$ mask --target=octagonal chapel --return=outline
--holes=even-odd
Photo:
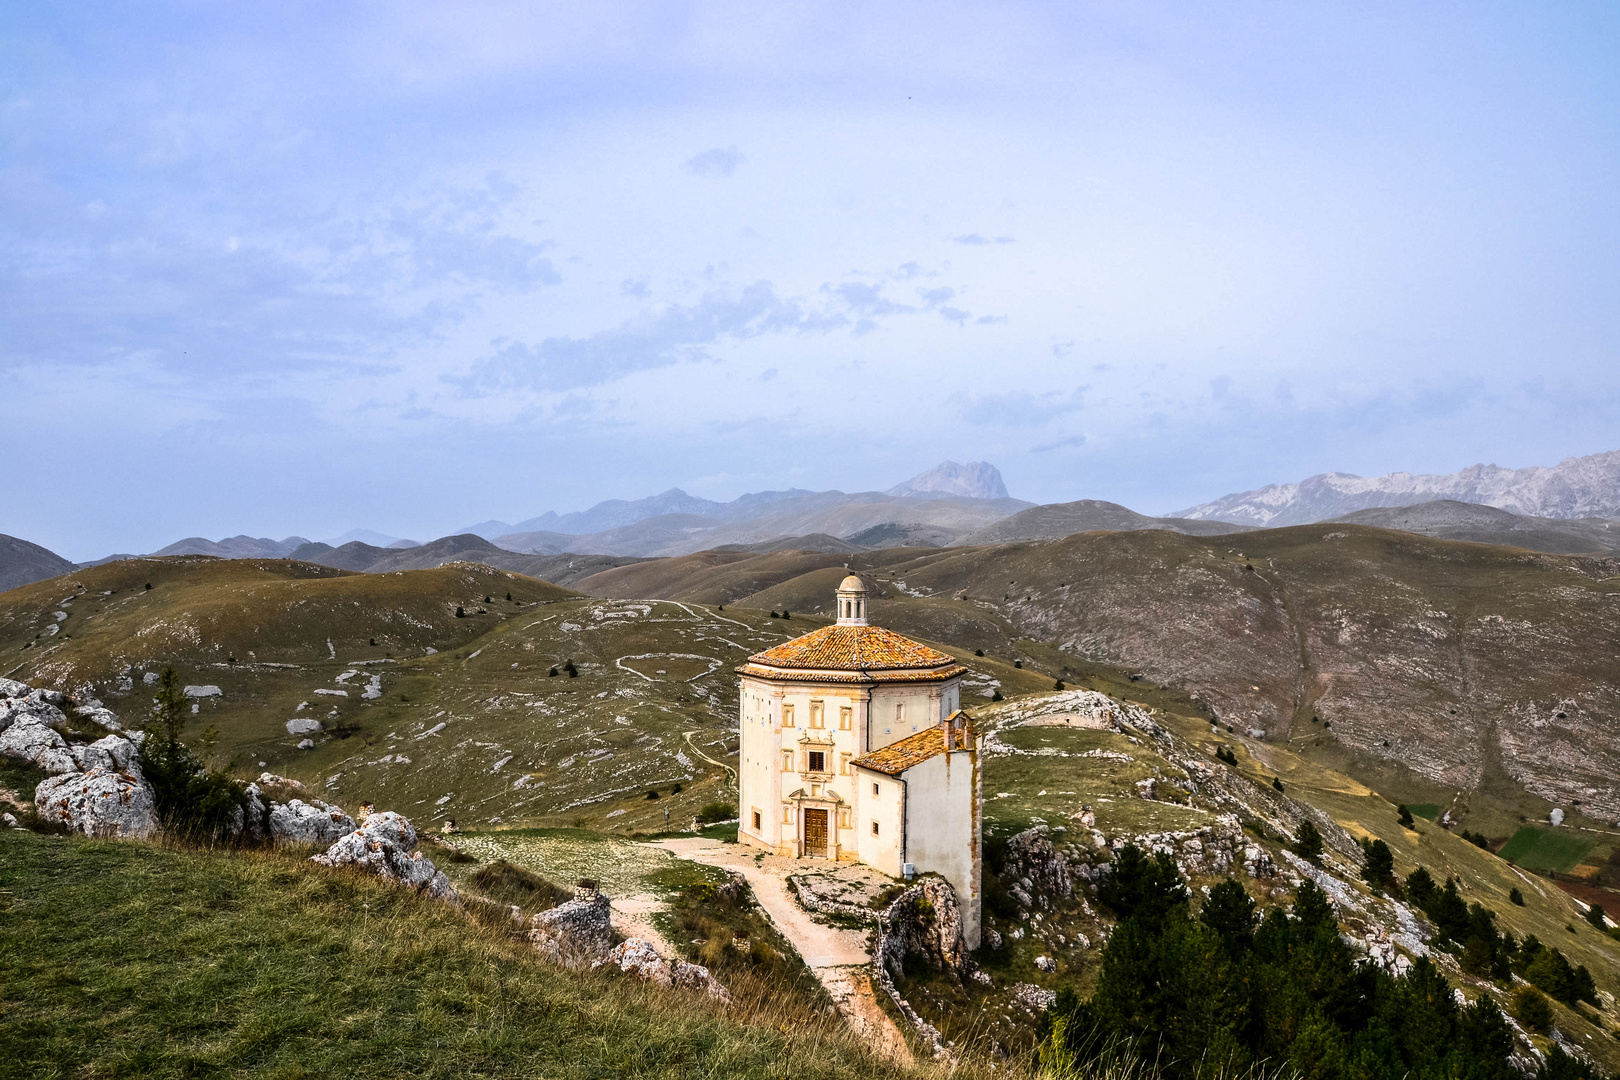
[[[837,622],[750,657],[740,674],[739,840],[789,858],[859,861],[898,878],[936,871],[954,886],[961,904],[968,947],[977,947],[979,934],[981,787],[979,752],[970,718],[960,711],[961,682],[967,671],[950,656],[867,621],[867,589],[858,576],[848,575],[837,589]]]

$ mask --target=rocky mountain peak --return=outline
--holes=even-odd
[[[945,495],[987,499],[1008,498],[1008,492],[997,467],[987,462],[971,462],[964,465],[951,461],[946,461],[888,490],[886,494],[893,496],[934,496]]]

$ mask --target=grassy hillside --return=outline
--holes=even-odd
[[[223,560],[202,556],[177,556],[113,562],[0,594],[0,670],[22,679],[66,689],[86,685],[117,695],[119,677],[130,677],[137,666],[172,663],[200,682],[220,685],[274,673],[276,664],[315,665],[336,661],[387,660],[452,647],[529,608],[574,595],[562,588],[478,564],[459,564],[408,573],[363,575],[291,560]]]
[[[707,803],[731,801],[736,717],[735,667],[751,654],[825,624],[823,620],[669,602],[601,601],[475,564],[382,575],[355,574],[306,563],[184,557],[111,564],[7,594],[0,601],[0,654],[15,657],[14,677],[98,695],[132,727],[142,724],[150,695],[143,674],[172,663],[186,684],[218,686],[222,694],[199,699],[193,732],[215,727],[214,758],[249,778],[266,769],[298,779],[346,807],[370,800],[430,823],[453,817],[463,826],[583,823],[622,832],[684,826]],[[1047,688],[1049,678],[953,648],[970,667],[969,701]],[[60,625],[57,635],[34,639],[41,626]],[[323,730],[289,732],[314,720]]]
[[[1330,524],[1197,538],[1160,531],[1086,533],[1051,541],[940,550],[901,549],[850,556],[705,554],[640,564],[585,578],[576,587],[596,594],[696,598],[745,607],[829,611],[831,583],[846,563],[876,585],[873,619],[907,633],[1025,660],[1050,673],[1108,688],[1137,674],[1214,710],[1226,721],[1312,755],[1408,802],[1441,804],[1499,840],[1559,804],[1581,825],[1612,829],[1620,818],[1620,671],[1620,561],[1541,554],[1345,524]]]
[[[549,965],[504,929],[483,929],[458,911],[372,878],[324,870],[290,854],[228,854],[0,832],[0,1029],[5,1032],[0,1078],[233,1076],[294,1077],[872,1077],[896,1075],[895,1066],[873,1059],[836,1022],[787,1024],[767,1006],[745,1004],[728,1011],[687,992],[657,990],[602,975],[570,973]]]

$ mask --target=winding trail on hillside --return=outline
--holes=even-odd
[[[729,774],[732,789],[736,790],[739,782],[737,770],[726,762],[712,758],[699,749],[693,740],[693,736],[699,732],[695,729],[683,733],[684,740],[693,753],[703,760],[723,769]]]
[[[901,1031],[877,1003],[870,978],[871,959],[864,931],[844,929],[816,922],[787,890],[787,875],[804,867],[801,862],[772,855],[759,856],[756,850],[699,837],[676,837],[656,842],[679,857],[736,872],[747,880],[758,904],[819,980],[856,1035],[894,1061],[910,1065],[914,1059]]]

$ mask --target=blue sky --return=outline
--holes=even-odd
[[[1105,497],[1151,513],[1314,472],[1450,471],[1482,460],[1517,467],[1620,447],[1620,10],[1611,5],[807,4],[11,4],[0,17],[0,446],[9,466],[0,528],[77,558],[152,549],[186,534],[332,535],[357,525],[424,539],[487,516],[510,520],[678,486],[714,499],[772,487],[884,488],[943,459],[995,461],[1015,496],[1044,501]]]

